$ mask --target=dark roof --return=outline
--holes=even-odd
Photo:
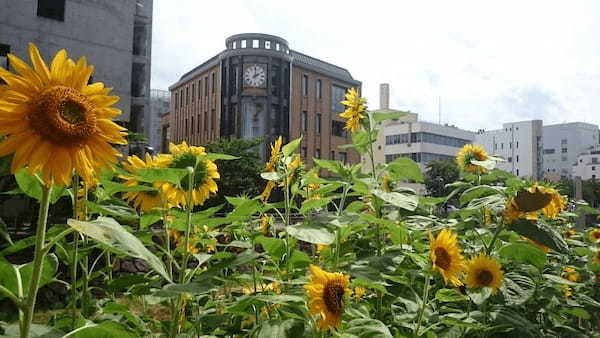
[[[348,81],[357,82],[353,78],[348,70],[346,69],[332,64],[296,51],[290,49],[290,53],[293,58],[294,63],[298,63],[307,65],[312,68],[316,68],[336,76],[337,77]]]

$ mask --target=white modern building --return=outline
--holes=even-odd
[[[543,126],[543,132],[544,136],[543,141],[544,148],[543,155],[543,159],[544,175],[546,179],[557,181],[561,178],[571,177],[573,170],[573,166],[579,164],[578,156],[583,153],[589,154],[590,148],[600,144],[599,137],[599,130],[598,125],[580,122],[575,122],[571,123],[567,123]]]
[[[538,179],[542,177],[543,163],[543,157],[542,153],[543,145],[543,129],[541,120],[531,120],[518,122],[504,123],[502,129],[486,131],[481,129],[476,134],[474,143],[483,147],[490,154],[503,158],[506,162],[498,162],[497,168],[511,173],[516,176],[525,178]]]
[[[388,163],[399,157],[408,157],[418,163],[423,171],[429,162],[436,160],[454,160],[456,154],[462,146],[473,142],[475,133],[454,126],[438,124],[429,122],[419,121],[418,114],[408,112],[403,117],[385,122],[375,145],[377,153],[375,157],[378,163]],[[387,112],[394,112],[398,111],[389,108],[389,85],[383,83],[380,88],[380,111]]]
[[[600,178],[600,145],[595,145],[597,146],[592,147],[587,151],[577,156],[576,161],[572,168],[572,175],[575,177],[581,177],[582,180],[594,180]]]

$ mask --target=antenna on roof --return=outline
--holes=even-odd
[[[442,118],[441,100],[441,94],[438,98],[438,124],[441,124]]]

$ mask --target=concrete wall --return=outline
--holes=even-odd
[[[543,126],[544,138],[544,174],[550,178],[556,179],[560,179],[561,176],[570,177],[572,172],[572,166],[576,164],[578,155],[587,151],[591,147],[600,143],[598,125],[576,122],[561,124]]]
[[[504,158],[507,161],[498,163],[497,168],[510,172],[516,176],[537,179],[540,177],[542,160],[541,153],[542,131],[542,120],[533,120],[531,121],[526,121],[503,124],[502,129],[489,131],[480,132],[476,134],[474,143],[483,146],[486,151],[490,154]]]
[[[575,177],[579,176],[583,180],[596,179],[600,179],[600,152],[597,146],[594,152],[582,154],[578,156],[575,164],[572,168],[572,176]]]

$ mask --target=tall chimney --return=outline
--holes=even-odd
[[[389,84],[387,83],[384,83],[380,84],[380,109],[389,109]]]

